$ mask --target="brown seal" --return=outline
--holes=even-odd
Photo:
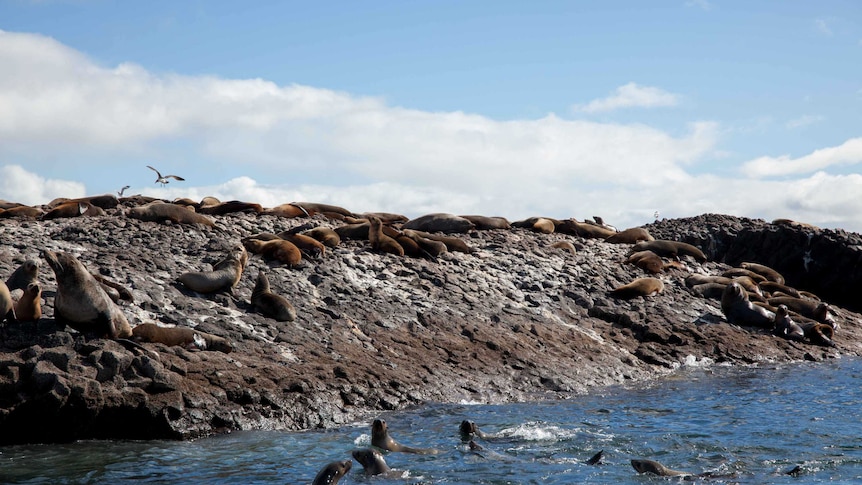
[[[782,285],[785,284],[785,278],[779,272],[772,268],[762,264],[751,262],[743,262],[739,265],[743,268],[750,270],[765,277],[768,280]]]
[[[375,449],[371,448],[352,450],[352,457],[363,466],[366,475],[371,476],[383,474],[388,472],[391,470],[381,453]]]
[[[604,240],[610,243],[619,244],[627,243],[628,244],[633,244],[639,241],[651,241],[655,239],[649,234],[647,229],[641,227],[627,228],[623,231],[613,234]]]
[[[707,283],[716,283],[724,285],[730,284],[733,280],[732,278],[715,275],[706,275],[699,273],[693,273],[685,278],[685,284],[690,287]]]
[[[665,264],[661,257],[651,251],[647,250],[645,251],[640,251],[630,254],[625,261],[625,263],[632,264],[650,273],[656,274],[661,273],[664,271]]]
[[[688,476],[692,475],[691,473],[679,471],[668,468],[660,463],[652,460],[642,459],[631,459],[631,464],[638,474],[649,473],[661,476]]]
[[[99,282],[103,289],[111,298],[115,303],[120,300],[124,300],[132,303],[134,299],[130,290],[123,286],[101,275],[92,272],[93,277]]]
[[[716,299],[721,299],[721,298],[728,284],[709,282],[695,285],[691,287],[692,293],[703,298]]]
[[[324,246],[332,248],[336,247],[341,243],[341,239],[338,233],[332,229],[324,226],[320,226],[303,232],[301,234],[311,237],[321,242]]]
[[[560,222],[549,218],[539,217],[531,217],[523,220],[512,222],[510,226],[514,227],[528,229],[538,233],[549,234],[555,232],[556,226]]]
[[[461,436],[461,441],[469,441],[476,437],[483,439],[491,438],[491,436],[481,431],[479,427],[473,421],[469,420],[462,420],[459,426],[459,432]]]
[[[251,296],[251,303],[255,308],[259,312],[263,315],[274,319],[278,321],[294,321],[296,318],[296,311],[292,304],[283,296],[275,294],[271,291],[269,282],[265,272],[261,270],[258,274],[257,280]]]
[[[6,281],[9,291],[13,291],[17,289],[25,289],[29,284],[36,283],[37,281],[40,264],[38,260],[27,260],[20,265]]]
[[[291,267],[297,266],[300,262],[302,258],[302,254],[299,248],[291,242],[281,239],[265,241],[257,239],[246,239],[242,243],[250,253],[261,255],[264,259],[278,261]]]
[[[775,312],[775,318],[773,332],[774,335],[790,340],[799,341],[803,341],[805,338],[805,333],[802,327],[793,321],[790,316],[786,305],[779,305]]]
[[[54,273],[57,284],[57,288],[54,300],[54,315],[57,320],[63,322],[82,333],[92,333],[99,337],[108,337],[113,339],[126,338],[131,335],[131,327],[120,309],[108,296],[82,263],[69,253],[57,253],[45,249],[42,254]]]
[[[286,204],[282,204],[265,210],[261,214],[287,218],[308,217],[309,213],[303,208],[290,203]]]
[[[448,251],[446,244],[438,240],[426,237],[423,236],[421,232],[408,229],[403,229],[402,234],[415,242],[422,252],[426,253],[432,257],[436,257]]]
[[[770,292],[774,296],[784,296],[782,295],[791,296],[797,298],[802,298],[802,294],[796,289],[789,286],[771,281],[766,281],[758,283],[758,285],[762,291]]]
[[[830,326],[837,330],[837,325],[831,314],[829,305],[823,302],[809,300],[787,296],[788,297],[774,297],[767,300],[770,305],[776,306],[781,304],[785,305],[791,310],[799,314]]]
[[[619,298],[628,299],[638,297],[646,297],[656,295],[664,290],[664,283],[659,278],[646,277],[642,278],[638,278],[627,284],[611,290],[610,294],[615,297]]]
[[[439,450],[432,448],[415,448],[399,444],[390,435],[388,431],[388,426],[384,420],[380,419],[375,419],[372,424],[371,437],[371,445],[387,451],[412,453],[419,454],[438,454]]]
[[[199,214],[187,208],[174,204],[157,201],[142,206],[130,208],[127,213],[128,217],[150,222],[161,222],[170,221],[174,223],[185,224],[200,224],[208,226],[215,226],[214,220],[204,215]]]
[[[557,241],[551,244],[551,248],[559,249],[570,252],[575,255],[576,251],[574,244],[569,241]]]
[[[374,216],[369,218],[369,226],[368,239],[373,250],[380,252],[397,255],[398,256],[404,256],[404,248],[393,238],[385,234],[384,235],[382,221]]]
[[[324,215],[331,214],[349,217],[353,217],[354,215],[351,211],[339,206],[328,204],[308,202],[291,202],[290,204],[300,208],[306,212],[310,216],[320,213]]]
[[[106,215],[104,210],[88,202],[80,201],[71,201],[59,205],[42,215],[41,220],[50,220],[60,218],[67,218],[83,216],[102,216]]]
[[[557,224],[555,230],[563,233],[589,239],[605,239],[617,233],[611,230],[594,224],[582,223],[574,219],[566,219]]]
[[[238,212],[249,212],[260,213],[264,211],[260,204],[235,200],[223,202],[214,205],[200,206],[197,212],[209,215],[223,215]]]
[[[41,286],[37,283],[30,283],[24,291],[15,304],[14,313],[16,321],[36,321],[40,319],[42,315],[41,304]]]
[[[472,253],[473,249],[463,240],[459,237],[455,236],[450,236],[439,234],[434,234],[422,231],[413,231],[417,234],[422,237],[444,243],[448,251],[452,251],[466,253]]]
[[[365,212],[367,213],[358,214],[358,218],[366,219],[371,216],[377,217],[385,224],[401,224],[406,222],[410,219],[404,215],[384,212]]]
[[[805,223],[800,222],[789,219],[784,218],[780,218],[772,221],[771,223],[775,225],[780,225],[803,229],[806,230],[819,231],[820,228],[811,224]]]
[[[634,244],[633,251],[650,250],[661,256],[670,257],[678,257],[682,255],[692,256],[697,262],[705,262],[707,258],[701,250],[690,244],[678,241],[664,240],[654,240],[652,241],[640,241]]]
[[[475,230],[511,229],[511,224],[505,217],[493,216],[491,217],[479,215],[461,215],[460,217],[469,221],[473,224]]]
[[[410,229],[428,232],[457,233],[465,233],[474,228],[473,223],[466,219],[449,213],[431,213],[410,220],[402,225],[402,229]]]
[[[830,325],[813,322],[802,322],[799,325],[803,330],[807,339],[812,343],[819,345],[830,347],[836,347],[833,341],[834,335],[834,330]]]
[[[722,276],[733,278],[742,277],[747,277],[754,281],[755,284],[766,281],[768,280],[765,277],[753,271],[744,268],[738,267],[734,267],[726,270],[722,272]]]
[[[276,235],[283,239],[291,242],[307,255],[316,257],[316,256],[325,256],[325,246],[318,240],[310,236],[302,234],[295,234],[285,231]]]
[[[7,317],[10,317],[14,307],[14,303],[9,290],[5,283],[0,282],[0,322],[5,321]]]
[[[721,309],[729,323],[741,325],[749,325],[764,328],[773,328],[775,316],[773,312],[751,302],[745,289],[738,283],[734,281],[726,286],[721,299]]]
[[[350,460],[332,462],[323,467],[314,478],[312,485],[336,485],[340,480],[352,467],[352,461]]]
[[[199,271],[182,273],[178,279],[186,288],[199,293],[214,293],[226,290],[230,291],[239,283],[243,271],[248,261],[248,255],[243,245],[237,244],[232,247],[227,256],[213,266],[213,271]]]
[[[154,323],[145,323],[135,326],[132,330],[133,340],[138,342],[159,343],[169,346],[180,346],[187,349],[209,350],[230,353],[233,349],[233,345],[226,338],[184,327],[162,327]]]
[[[0,209],[0,218],[19,218],[34,219],[42,217],[45,213],[42,208],[33,206],[22,206],[24,205],[6,209]]]
[[[362,222],[347,224],[337,227],[334,230],[340,239],[353,240],[368,240],[370,236],[368,236],[370,225],[366,220]]]

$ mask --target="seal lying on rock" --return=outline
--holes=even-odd
[[[132,335],[131,327],[120,309],[108,296],[82,263],[69,253],[57,253],[44,249],[43,256],[53,271],[57,282],[57,290],[54,299],[54,314],[56,319],[83,333],[91,333],[101,337],[108,337],[112,339],[126,338]]]
[[[438,454],[439,450],[432,448],[415,448],[399,444],[390,435],[388,431],[388,427],[385,421],[381,419],[375,419],[372,424],[371,440],[371,444],[376,447],[388,451],[421,454]]]
[[[263,315],[274,319],[278,321],[294,321],[296,318],[296,311],[292,304],[283,296],[272,293],[270,289],[270,284],[264,271],[259,271],[255,286],[252,293],[251,302],[255,309]]]
[[[775,316],[773,312],[751,302],[745,289],[738,283],[734,281],[727,285],[722,295],[721,302],[721,309],[730,324],[747,325],[770,329],[773,328]]]
[[[659,278],[646,277],[642,278],[638,278],[631,282],[611,290],[610,294],[615,297],[626,299],[634,298],[639,296],[644,297],[656,295],[664,290],[664,284]]]
[[[344,461],[336,461],[328,464],[318,472],[311,485],[336,485],[340,480],[352,467],[352,460],[346,460]]]
[[[40,263],[36,260],[27,260],[18,267],[6,281],[9,291],[13,291],[17,289],[25,289],[29,285],[37,282],[39,267],[40,269]]]
[[[230,290],[238,284],[245,266],[248,260],[247,252],[241,244],[236,244],[230,251],[228,255],[214,266],[213,271],[193,272],[183,273],[178,279],[186,288],[199,293],[213,293],[225,290]]]
[[[208,350],[230,353],[233,349],[233,345],[225,338],[183,327],[162,327],[153,323],[144,323],[136,326],[132,331],[133,340],[139,342],[160,343],[170,346],[181,346],[187,349]]]
[[[37,283],[30,283],[19,298],[15,304],[14,313],[16,321],[36,321],[40,319],[42,315],[41,304],[41,286]]]
[[[703,252],[698,248],[690,244],[678,241],[664,240],[653,240],[651,241],[639,241],[633,246],[633,251],[637,251],[650,250],[661,256],[670,257],[678,257],[682,255],[692,256],[697,262],[705,262],[707,258]]]

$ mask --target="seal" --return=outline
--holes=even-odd
[[[387,451],[421,454],[438,454],[439,450],[432,448],[415,448],[399,444],[390,435],[388,431],[388,426],[384,420],[380,419],[375,419],[372,424],[371,437],[371,445]]]
[[[633,244],[639,241],[651,241],[655,240],[653,236],[650,235],[647,229],[640,227],[636,227],[632,228],[629,228],[614,234],[605,239],[606,242],[617,244]]]
[[[569,241],[557,241],[551,244],[551,248],[559,249],[570,252],[572,254],[576,254],[576,249],[574,245]]]
[[[520,221],[513,222],[510,226],[515,227],[528,229],[538,233],[549,234],[554,232],[556,228],[556,225],[555,221],[549,218],[539,217],[531,217]]]
[[[722,276],[733,278],[744,277],[748,277],[756,284],[767,281],[765,277],[753,271],[743,268],[738,267],[734,267],[724,271],[722,274]]]
[[[325,246],[331,248],[337,247],[341,243],[341,239],[337,232],[330,228],[322,226],[321,226],[302,232],[301,234],[311,237],[321,242]]]
[[[775,319],[773,331],[773,335],[775,335],[789,340],[800,341],[804,341],[805,337],[805,333],[803,329],[791,319],[786,305],[779,305],[775,312]]]
[[[277,261],[287,265],[292,268],[298,265],[302,258],[302,253],[292,242],[281,239],[265,241],[257,239],[248,239],[243,241],[243,244],[248,251],[252,253],[261,255],[264,259]]]
[[[107,214],[104,210],[88,202],[80,201],[71,201],[59,205],[42,215],[41,220],[50,220],[60,218],[67,218],[83,216],[103,216]]]
[[[198,212],[202,214],[213,215],[223,215],[238,212],[249,212],[260,213],[264,211],[260,204],[235,200],[223,202],[214,205],[200,206]]]
[[[733,281],[733,278],[715,275],[707,275],[699,273],[693,273],[685,278],[685,284],[690,287],[695,287],[693,286],[709,283],[717,283],[725,286]]]
[[[5,283],[0,282],[0,322],[5,321],[7,317],[10,317],[14,307],[14,303],[9,290]]]
[[[634,244],[633,251],[637,251],[650,250],[661,256],[678,258],[681,255],[687,255],[692,257],[699,262],[705,262],[707,258],[701,250],[690,244],[679,241],[663,240],[654,240],[650,241],[639,241]]]
[[[754,272],[766,278],[766,280],[777,283],[781,285],[785,285],[785,278],[779,272],[768,266],[762,264],[751,262],[741,262],[740,267]]]
[[[729,323],[744,325],[748,325],[770,329],[774,326],[775,313],[751,302],[745,289],[738,283],[734,281],[726,286],[721,298],[721,309]]]
[[[719,283],[710,282],[706,283],[698,284],[691,287],[692,293],[703,298],[716,299],[721,299],[722,296],[727,285]]]
[[[354,213],[342,207],[334,205],[328,204],[308,202],[291,202],[290,204],[300,208],[305,211],[307,215],[312,216],[319,213],[331,218],[328,214],[332,214],[347,217],[354,217]]]
[[[46,213],[42,208],[33,206],[17,206],[17,207],[6,209],[0,209],[0,218],[9,218],[36,219],[41,217]]]
[[[410,229],[428,232],[457,233],[465,233],[474,228],[473,223],[466,219],[449,213],[431,213],[410,220],[402,225],[402,229]]]
[[[385,224],[402,224],[408,221],[410,219],[403,215],[399,214],[383,212],[365,212],[367,213],[358,214],[358,218],[366,219],[371,216],[379,218]]]
[[[591,465],[601,465],[603,464],[603,460],[605,455],[604,450],[600,450],[599,452],[595,453],[592,457],[585,461],[586,464]]]
[[[415,233],[424,238],[444,243],[448,251],[452,251],[466,253],[472,253],[473,249],[460,238],[456,236],[450,236],[438,234],[433,234],[422,231],[412,231]]]
[[[567,234],[589,239],[605,239],[617,233],[611,230],[594,224],[582,223],[574,219],[566,219],[557,224],[555,230]]]
[[[134,299],[130,290],[123,286],[105,277],[95,273],[91,273],[95,280],[99,282],[103,289],[115,303],[120,300],[124,300],[132,303]]]
[[[11,292],[17,289],[25,289],[30,284],[37,282],[38,274],[40,268],[40,264],[38,260],[27,260],[19,266],[6,281],[6,285]]]
[[[403,229],[402,234],[408,238],[412,239],[423,252],[435,258],[444,253],[447,252],[447,248],[446,244],[438,240],[425,237],[418,231],[407,229]]]
[[[399,256],[404,256],[404,248],[393,238],[385,234],[384,235],[382,221],[378,218],[372,216],[368,219],[369,223],[368,239],[373,250],[380,252],[391,254]]]
[[[325,245],[311,236],[300,234],[295,234],[285,231],[276,235],[283,239],[291,242],[307,255],[312,256],[325,256]]]
[[[769,298],[767,301],[771,306],[785,305],[791,310],[799,314],[830,326],[837,330],[837,325],[831,314],[829,305],[823,302],[809,300],[787,296]]]
[[[65,323],[79,332],[113,339],[126,338],[132,335],[131,327],[120,309],[108,296],[82,263],[69,253],[58,253],[48,250],[43,250],[42,255],[55,274],[57,289],[54,299],[54,315],[57,320]]]
[[[473,224],[475,230],[511,229],[511,224],[505,217],[493,216],[491,217],[479,215],[460,215],[459,217],[467,220]]]
[[[264,210],[261,214],[286,218],[309,217],[309,213],[301,207],[289,203],[287,204],[283,204]]]
[[[41,304],[41,286],[37,283],[30,283],[19,298],[15,304],[14,311],[14,316],[17,321],[36,321],[40,319],[42,315]]]
[[[477,437],[483,439],[487,439],[492,437],[480,430],[478,426],[473,421],[469,420],[462,420],[459,426],[459,432],[461,436],[461,441],[471,441],[473,437]]]
[[[352,457],[363,466],[366,475],[371,476],[383,474],[391,471],[382,454],[378,451],[372,448],[367,448],[363,449],[357,449],[352,451]]]
[[[128,217],[150,222],[157,222],[162,223],[166,221],[181,224],[199,224],[214,227],[215,223],[211,218],[179,205],[159,201],[155,201],[142,206],[134,207],[130,208],[127,213]]]
[[[646,297],[656,295],[664,290],[664,283],[659,278],[646,277],[638,278],[627,284],[611,290],[610,294],[615,297],[625,299],[629,299],[637,297]]]
[[[823,346],[830,347],[836,347],[833,341],[834,335],[834,330],[830,325],[810,321],[800,323],[799,325],[803,330],[807,339],[812,343]]]
[[[645,251],[640,251],[630,254],[625,261],[625,263],[634,265],[650,273],[656,274],[661,273],[664,271],[665,264],[661,257],[651,251],[647,250]]]
[[[366,221],[357,223],[347,224],[335,228],[334,230],[340,239],[355,240],[369,240],[368,232],[369,234],[370,224]]]
[[[350,460],[332,462],[323,467],[314,478],[312,485],[336,485],[340,480],[352,467],[352,461]]]
[[[765,281],[758,284],[762,291],[766,291],[770,293],[774,296],[780,296],[784,295],[802,299],[802,294],[797,290],[789,286],[771,281]]]
[[[292,304],[283,296],[272,293],[268,279],[265,272],[261,270],[258,274],[255,286],[251,296],[251,303],[259,313],[267,317],[273,318],[277,321],[294,321],[296,318],[296,311]]]
[[[214,265],[213,271],[205,271],[187,272],[180,275],[178,281],[191,290],[200,293],[214,293],[226,290],[230,291],[239,283],[243,271],[248,261],[248,255],[244,247],[240,244],[236,244],[231,249],[226,257]]]
[[[691,473],[670,469],[658,462],[646,459],[631,459],[631,465],[639,474],[646,473],[651,473],[660,476],[688,476],[692,475]]]
[[[233,345],[226,338],[184,327],[163,327],[153,323],[142,323],[132,328],[132,340],[137,342],[152,343],[159,343],[169,346],[179,346],[191,350],[209,350],[230,353],[233,349]]]

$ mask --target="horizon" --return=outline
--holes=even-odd
[[[620,229],[646,224],[658,218],[681,218],[713,213],[767,220],[782,218],[862,233],[862,61],[862,6],[845,0],[818,3],[682,1],[645,5],[630,0],[608,5],[564,2],[436,2],[310,5],[277,1],[244,6],[222,1],[192,4],[157,1],[144,5],[98,0],[47,1],[0,0],[0,191],[0,199],[36,206],[57,198],[124,192],[166,199],[214,197],[271,206],[296,201],[336,204],[355,212],[393,212],[412,217],[434,212],[504,216],[513,221],[534,216],[587,219],[597,215]],[[159,187],[149,166],[184,178]]]

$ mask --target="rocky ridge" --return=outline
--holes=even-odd
[[[541,234],[524,229],[473,231],[459,236],[475,250],[471,253],[448,252],[433,260],[374,253],[365,241],[345,241],[317,259],[305,259],[297,269],[252,258],[234,292],[200,296],[175,281],[182,272],[207,269],[240,239],[261,232],[277,233],[297,226],[338,225],[322,216],[290,218],[241,212],[214,217],[215,226],[143,222],[112,208],[105,216],[42,221],[0,220],[0,276],[6,278],[26,259],[41,260],[41,249],[74,253],[91,270],[130,288],[135,302],[120,304],[132,325],[148,322],[190,327],[232,340],[235,350],[228,354],[145,343],[148,353],[105,339],[88,339],[53,320],[54,276],[42,260],[43,318],[35,323],[0,323],[0,444],[118,438],[135,439],[188,439],[231,430],[333,427],[376,412],[432,402],[498,402],[570,397],[589,388],[662,376],[693,359],[738,364],[816,360],[862,354],[861,316],[850,310],[859,291],[862,240],[859,235],[710,214],[688,219],[666,220],[646,226],[654,237],[687,241],[703,249],[710,261],[683,260],[688,269],[664,273],[665,291],[655,297],[620,300],[608,297],[608,290],[646,274],[638,268],[622,263],[631,246],[557,233]],[[759,261],[784,273],[790,285],[813,291],[837,306],[841,325],[834,349],[780,339],[763,330],[727,324],[717,301],[693,296],[682,280],[691,272],[715,274],[742,261]],[[273,291],[289,299],[299,315],[294,322],[277,322],[256,313],[248,302],[260,268],[267,270]],[[563,239],[576,245],[575,254],[550,246]]]

